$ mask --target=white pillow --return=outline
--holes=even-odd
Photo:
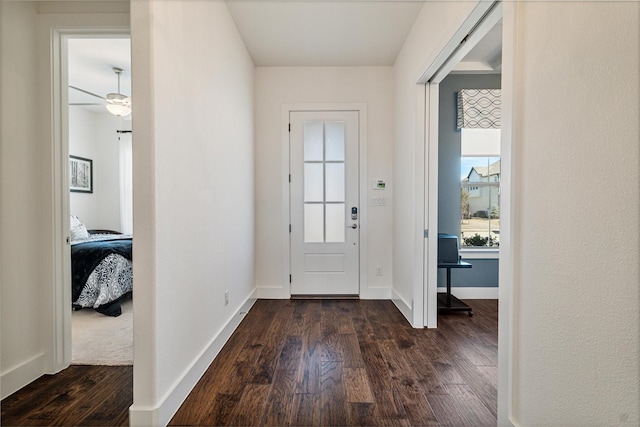
[[[71,215],[70,218],[70,235],[71,241],[85,240],[89,238],[89,234],[85,225],[79,220],[77,216]]]

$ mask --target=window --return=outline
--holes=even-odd
[[[499,248],[500,218],[500,178],[501,174],[500,145],[500,129],[468,129],[462,128],[461,158],[461,230],[460,241],[462,247],[487,248]]]

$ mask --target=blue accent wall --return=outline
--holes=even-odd
[[[498,259],[463,259],[473,265],[471,269],[451,269],[451,281],[452,287],[498,287],[498,277],[499,263]],[[439,269],[438,274],[438,287],[446,287],[446,269]]]
[[[501,76],[494,74],[487,75],[469,74],[451,74],[441,82],[439,96],[439,156],[438,231],[459,236],[460,232],[460,174],[461,132],[456,127],[457,92],[461,89],[496,89],[501,87]],[[452,287],[498,287],[498,259],[464,259],[474,266],[470,269],[460,269],[452,270]],[[446,286],[446,275],[444,270],[438,272],[438,286]]]

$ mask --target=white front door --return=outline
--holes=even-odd
[[[358,156],[359,140],[358,125],[359,113],[355,111],[290,112],[290,162],[291,272],[291,295],[359,295],[359,231]]]

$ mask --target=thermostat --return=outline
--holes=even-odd
[[[383,180],[374,180],[373,183],[373,189],[376,190],[385,190],[386,188],[386,182]]]

